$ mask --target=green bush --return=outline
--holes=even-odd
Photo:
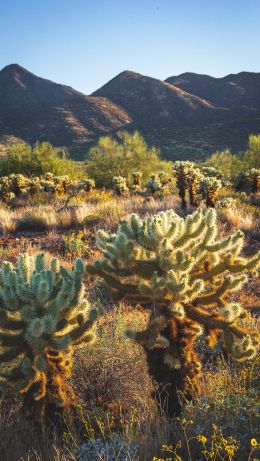
[[[113,176],[121,176],[126,178],[130,185],[132,181],[132,174],[137,171],[141,173],[144,183],[154,171],[163,170],[170,173],[170,163],[160,160],[158,151],[155,147],[149,148],[141,135],[137,132],[130,134],[126,132],[122,132],[118,134],[118,141],[109,136],[100,138],[97,145],[91,149],[86,163],[88,176],[94,179],[97,186],[107,187],[111,187]]]

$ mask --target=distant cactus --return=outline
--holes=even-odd
[[[126,180],[124,177],[120,176],[115,176],[114,178],[113,176],[112,184],[114,192],[119,196],[124,194],[127,193],[129,189],[128,188],[126,184]]]
[[[156,174],[152,174],[147,184],[147,189],[151,194],[155,194],[154,193],[162,190],[163,188],[163,186],[158,175]]]
[[[196,206],[196,191],[200,180],[202,175],[199,169],[195,167],[193,163],[189,161],[175,161],[173,167],[173,173],[176,180],[176,183],[182,203],[182,208],[187,208],[186,194],[187,190],[189,192],[190,202],[191,206]]]
[[[200,394],[199,378],[201,367],[201,362],[195,351],[196,339],[203,332],[209,344],[217,340],[217,334],[221,333],[227,353],[239,360],[249,359],[256,354],[256,342],[248,330],[240,325],[239,318],[247,315],[240,305],[233,303],[231,297],[232,293],[240,289],[247,279],[246,273],[255,272],[260,263],[260,253],[247,259],[240,256],[245,236],[239,231],[228,237],[217,240],[218,232],[215,209],[208,210],[204,216],[201,209],[183,219],[170,209],[143,220],[133,213],[127,221],[120,221],[118,230],[115,234],[99,231],[97,238],[97,245],[105,257],[86,266],[88,272],[104,280],[116,300],[121,299],[150,308],[151,314],[146,331],[128,331],[127,335],[132,338],[144,347],[151,376],[162,385],[162,397],[168,399],[168,412],[171,417],[180,410],[176,392],[181,391],[188,399],[195,393]]]
[[[81,184],[82,188],[87,192],[89,192],[94,189],[95,189],[96,185],[94,180],[93,179],[87,178],[88,179],[84,179]]]
[[[236,190],[243,192],[246,192],[255,193],[260,191],[260,169],[253,168],[249,170],[244,172],[240,172],[236,179]]]
[[[206,206],[214,208],[217,200],[218,192],[221,188],[222,186],[222,182],[218,179],[214,177],[203,177],[200,182],[199,191],[202,195],[202,197],[206,202]]]
[[[72,355],[74,348],[82,342],[89,342],[94,338],[93,325],[98,313],[96,309],[89,310],[89,306],[84,294],[84,288],[82,281],[84,270],[83,260],[77,259],[71,272],[61,267],[57,259],[52,259],[49,268],[46,267],[44,254],[40,253],[35,257],[30,256],[26,253],[20,256],[16,266],[7,262],[3,263],[0,273],[0,342],[1,348],[0,361],[1,365],[0,380],[0,387],[3,393],[10,388],[24,396],[24,407],[32,411],[37,419],[43,417],[46,408],[53,407],[67,409],[75,404],[75,395],[67,380],[71,376],[72,362]]]
[[[218,179],[222,179],[224,175],[223,174],[221,171],[213,167],[202,167],[202,172],[204,176],[214,177]]]
[[[220,200],[217,200],[215,204],[215,207],[220,210],[227,209],[234,209],[236,208],[238,203],[236,199],[232,197],[226,197]]]
[[[139,171],[137,171],[132,173],[133,180],[133,184],[134,186],[138,186],[141,187],[141,185],[142,173]]]

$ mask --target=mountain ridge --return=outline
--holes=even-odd
[[[90,95],[86,95],[68,86],[39,77],[18,64],[11,64],[0,70],[0,143],[3,147],[9,140],[32,142],[47,140],[55,145],[67,148],[74,158],[83,158],[91,145],[96,142],[99,136],[107,134],[113,135],[119,130],[126,129],[130,131],[137,129],[142,133],[147,141],[159,147],[164,158],[204,158],[213,151],[227,147],[236,150],[242,149],[246,143],[248,135],[252,132],[259,132],[260,124],[260,74],[244,71],[222,77],[216,77],[188,72],[162,80],[143,75],[136,72],[127,70],[120,73]]]

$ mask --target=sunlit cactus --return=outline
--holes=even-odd
[[[260,169],[252,168],[252,169],[242,172],[240,172],[236,179],[236,190],[243,192],[255,193],[260,191]]]
[[[133,181],[134,186],[141,186],[142,173],[139,171],[137,171],[132,173]]]
[[[178,390],[188,398],[200,393],[199,381],[201,366],[201,362],[196,352],[196,340],[202,333],[209,345],[221,334],[227,353],[239,360],[244,360],[254,357],[256,350],[256,340],[250,336],[250,332],[240,324],[240,318],[247,315],[244,309],[232,300],[232,294],[241,288],[246,281],[248,273],[255,274],[260,262],[260,253],[250,258],[244,258],[240,255],[244,241],[244,234],[239,231],[228,237],[219,239],[215,210],[211,209],[204,214],[201,209],[182,219],[172,210],[165,211],[143,220],[133,213],[126,222],[121,220],[116,234],[100,231],[97,236],[97,244],[103,255],[103,259],[97,260],[87,266],[87,272],[104,280],[116,300],[125,300],[133,304],[139,304],[149,309],[151,313],[147,328],[143,331],[128,331],[127,335],[143,346],[146,352],[150,373],[157,383],[162,384],[162,398],[168,399],[168,413],[171,417],[179,411]]]
[[[115,193],[120,196],[126,194],[129,190],[126,184],[126,178],[125,178],[121,176],[114,176],[112,180],[112,186]]]
[[[68,188],[71,183],[69,176],[65,175],[63,176],[54,176],[53,180],[54,184],[54,190],[57,194],[61,194],[66,193],[66,192]]]
[[[199,169],[195,167],[193,163],[189,161],[176,161],[173,165],[173,174],[176,181],[176,185],[181,199],[182,208],[186,208],[187,206],[186,193],[189,192],[190,202],[191,206],[196,206],[196,190],[199,184],[200,178],[201,180],[202,175]]]
[[[87,192],[89,192],[94,189],[95,189],[96,185],[94,180],[89,178],[85,179],[81,182],[81,184],[82,188]]]
[[[38,177],[34,177],[30,179],[29,188],[29,192],[33,194],[37,194],[35,193],[42,191],[43,189],[41,182],[41,179]]]
[[[83,342],[88,343],[94,339],[93,326],[98,314],[96,309],[89,309],[89,305],[84,293],[84,286],[82,282],[84,271],[84,262],[78,258],[70,271],[61,266],[58,260],[53,257],[48,268],[45,259],[44,254],[40,253],[36,257],[25,254],[20,256],[15,266],[8,262],[3,263],[0,273],[0,344],[1,348],[0,359],[1,368],[0,375],[0,388],[3,393],[11,391],[24,395],[24,407],[32,413],[36,419],[42,418],[46,410],[58,408],[67,410],[75,405],[76,398],[72,389],[67,381],[71,374],[73,361],[72,356],[75,347]]]
[[[154,193],[162,190],[163,188],[163,186],[158,175],[156,174],[152,174],[147,184],[147,189],[151,194],[155,194]]]
[[[222,179],[223,177],[223,173],[219,170],[213,167],[202,167],[202,172],[204,176],[214,177],[218,179]]]
[[[209,207],[215,207],[216,202],[219,190],[220,190],[222,186],[222,182],[218,179],[214,177],[205,177],[201,179],[199,187],[199,192],[201,193],[202,197],[206,202],[206,206]]]

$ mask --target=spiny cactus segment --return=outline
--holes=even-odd
[[[0,376],[0,387],[2,392],[12,390],[23,395],[25,407],[33,412],[36,417],[40,419],[44,415],[45,409],[51,406],[67,409],[75,404],[75,395],[66,380],[70,377],[73,363],[72,356],[75,347],[83,342],[88,343],[94,339],[94,332],[93,327],[98,314],[97,309],[90,309],[85,295],[82,280],[84,272],[84,262],[78,258],[70,271],[61,266],[56,258],[52,259],[48,268],[42,253],[34,257],[26,253],[20,256],[15,266],[8,262],[3,263],[0,273],[0,343],[1,347],[0,360],[1,367]]]
[[[200,209],[183,219],[172,210],[165,211],[143,220],[133,213],[127,221],[121,221],[116,234],[99,231],[97,238],[97,244],[105,257],[87,266],[87,272],[103,279],[116,300],[122,299],[148,307],[151,311],[150,321],[145,331],[128,331],[128,336],[144,346],[151,375],[158,383],[162,383],[169,391],[168,383],[170,383],[170,394],[167,398],[169,415],[177,414],[179,407],[175,389],[180,390],[188,397],[200,391],[199,380],[201,364],[195,350],[195,344],[199,335],[203,332],[209,344],[217,338],[217,334],[221,335],[228,353],[238,360],[245,360],[253,357],[256,352],[256,341],[245,328],[240,325],[239,319],[246,315],[245,309],[231,301],[231,295],[242,287],[247,279],[247,272],[255,273],[260,263],[260,253],[250,258],[243,258],[240,254],[244,241],[244,234],[239,231],[223,239],[217,239],[216,213],[212,208],[204,214]]]

